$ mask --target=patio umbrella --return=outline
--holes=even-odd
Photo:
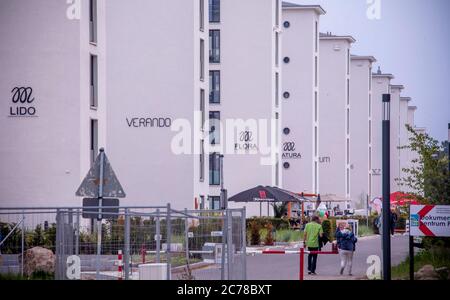
[[[237,194],[228,199],[228,201],[235,202],[260,202],[270,202],[274,203],[279,202],[300,202],[305,200],[302,197],[292,192],[275,187],[266,186],[266,187],[260,185],[260,186],[255,187]]]
[[[415,196],[410,194],[399,192],[395,192],[390,195],[390,201],[391,205],[394,205],[403,206],[407,204],[413,204],[411,205],[418,204],[419,204]]]

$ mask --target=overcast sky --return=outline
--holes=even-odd
[[[448,136],[448,125],[450,121],[450,0],[291,0],[290,2],[301,4],[320,4],[328,13],[321,18],[321,32],[330,31],[334,34],[351,34],[357,41],[353,46],[353,54],[362,55],[374,55],[378,61],[375,65],[374,70],[380,65],[383,72],[395,74],[394,84],[402,84],[406,87],[401,96],[413,97],[410,104],[418,107],[415,117],[416,126],[427,128],[429,134],[440,141],[447,140]],[[381,11],[381,16],[379,20],[369,19],[367,13],[369,2],[380,1]]]

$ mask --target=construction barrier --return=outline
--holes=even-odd
[[[275,255],[299,255],[299,280],[302,281],[304,280],[304,255],[307,254],[330,255],[334,255],[339,254],[337,250],[331,251],[312,251],[306,250],[303,248],[298,249],[300,250],[279,250],[275,249],[261,250],[247,250],[247,254],[251,255],[252,254]]]

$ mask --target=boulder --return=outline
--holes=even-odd
[[[41,271],[47,273],[54,273],[55,269],[55,256],[52,251],[45,248],[39,247],[35,247],[25,251],[24,256],[24,275],[31,276],[34,272]],[[21,262],[21,255],[19,255],[19,262]]]
[[[437,273],[432,265],[424,265],[419,271],[415,273],[415,279],[420,280],[439,280],[439,274]]]

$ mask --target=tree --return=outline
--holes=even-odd
[[[422,203],[429,204],[450,204],[450,195],[449,160],[447,156],[442,154],[444,151],[444,144],[440,145],[438,141],[434,139],[427,134],[416,132],[410,125],[406,125],[407,129],[410,134],[409,145],[400,147],[400,149],[409,149],[413,152],[417,153],[417,158],[412,159],[410,168],[403,168],[402,170],[406,175],[402,178],[396,179],[401,187],[406,187],[410,189],[412,194]]]
[[[277,204],[275,203],[271,206],[273,206],[274,213],[274,217],[276,218],[280,218],[284,217],[287,212],[287,203],[283,203]]]

